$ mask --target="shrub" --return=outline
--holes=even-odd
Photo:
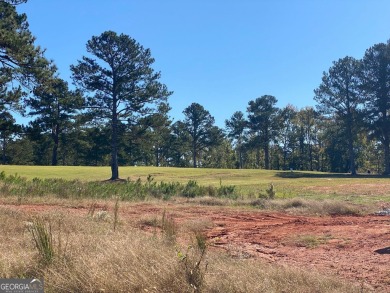
[[[260,193],[258,197],[260,198],[269,199],[274,199],[276,194],[275,190],[274,189],[274,185],[271,183],[270,182],[269,188],[265,190],[266,194]]]
[[[189,180],[187,184],[182,191],[182,196],[186,197],[193,198],[197,196],[202,195],[202,189],[195,180]]]
[[[267,195],[269,199],[274,199],[276,194],[276,193],[274,189],[274,185],[271,183],[270,182],[269,189],[266,190]]]
[[[228,186],[222,185],[218,188],[217,192],[219,196],[224,197],[230,198],[233,199],[237,199],[239,195],[235,194],[235,186],[232,185]]]
[[[354,216],[361,215],[361,211],[358,208],[347,203],[336,201],[326,201],[322,203],[322,207],[321,209],[327,213],[325,214],[332,215],[352,215]]]
[[[286,209],[291,208],[300,208],[305,207],[307,206],[307,202],[304,201],[304,200],[297,198],[289,200],[288,201],[284,203],[283,207]]]

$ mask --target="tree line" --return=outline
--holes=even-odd
[[[390,42],[377,44],[367,49],[362,59],[358,60],[348,56],[338,60],[323,75],[319,86],[314,91],[316,106],[299,109],[289,104],[282,108],[277,107],[277,98],[271,95],[264,95],[249,101],[243,111],[235,111],[230,118],[226,119],[224,128],[217,127],[212,114],[199,103],[192,103],[182,111],[185,119],[173,122],[169,114],[170,108],[168,99],[172,92],[159,81],[161,74],[152,68],[154,61],[150,51],[129,36],[109,31],[93,37],[87,42],[85,55],[71,67],[74,89],[70,88],[67,82],[60,78],[54,63],[46,59],[43,50],[35,44],[35,39],[29,30],[26,15],[17,13],[15,6],[27,1],[23,0],[0,0],[0,143],[2,164],[60,165],[111,165],[112,180],[119,179],[119,165],[130,165],[229,168],[258,168],[284,170],[310,170],[340,172],[372,172],[390,174]],[[16,124],[14,113],[19,113],[32,118],[28,125]]]

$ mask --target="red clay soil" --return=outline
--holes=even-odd
[[[375,292],[390,292],[390,216],[324,216],[320,217],[312,216],[300,216],[281,213],[216,207],[195,206],[175,204],[166,204],[162,205],[144,203],[122,206],[120,218],[136,221],[142,218],[161,217],[164,209],[177,223],[181,224],[191,221],[200,221],[209,222],[205,231],[211,247],[222,249],[237,257],[251,257],[264,259],[269,262],[304,268],[308,270],[316,270],[328,275],[334,275],[361,285],[366,289]],[[89,208],[67,208],[58,206],[38,205],[24,205],[18,206],[6,205],[10,208],[36,212],[55,210],[87,214]]]

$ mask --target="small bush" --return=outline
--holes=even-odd
[[[261,209],[265,209],[266,208],[266,204],[265,199],[258,198],[260,199],[251,200],[249,203],[250,206],[256,207]]]
[[[195,180],[189,180],[187,184],[182,191],[182,196],[190,198],[194,198],[194,197],[202,195],[202,189]]]
[[[307,206],[307,202],[304,201],[304,200],[297,198],[289,200],[283,204],[283,206],[285,209],[292,208],[300,208],[305,207]]]
[[[230,186],[221,185],[218,189],[217,192],[219,196],[224,197],[230,198],[233,199],[237,199],[238,197],[238,196],[235,192],[235,186],[230,185]]]
[[[276,194],[275,189],[274,191],[274,186],[271,182],[269,187],[270,188],[266,190],[267,195],[269,199],[274,199]]]
[[[276,194],[275,190],[274,189],[274,185],[271,183],[270,182],[269,188],[265,190],[265,193],[259,193],[258,198],[267,199],[274,199]]]
[[[361,215],[361,211],[356,207],[346,203],[337,201],[326,201],[322,203],[322,210],[326,212],[326,214],[331,215],[349,215],[354,216]]]
[[[223,199],[207,196],[203,197],[200,197],[196,199],[195,199],[191,202],[197,203],[201,205],[210,206],[224,206],[228,205],[228,200],[224,199]]]

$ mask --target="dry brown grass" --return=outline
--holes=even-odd
[[[296,293],[304,293],[321,292],[336,293],[359,292],[357,288],[343,284],[338,280],[334,278],[330,278],[315,272],[310,273],[301,269],[263,263],[253,259],[234,259],[225,255],[213,255],[209,260],[209,270],[213,272],[208,275],[209,292],[252,292],[275,293],[287,292]]]
[[[354,204],[339,200],[315,200],[300,198],[294,198],[292,199],[274,199],[276,200],[258,199],[237,201],[237,204],[246,205],[265,210],[271,210],[287,212],[295,214],[310,215],[350,215],[357,216],[366,214],[374,211],[373,207]]]
[[[356,288],[345,282],[315,273],[293,268],[267,264],[259,260],[245,259],[235,259],[227,255],[209,251],[201,258],[186,244],[173,246],[165,241],[163,237],[147,234],[133,227],[134,223],[123,221],[114,230],[110,221],[97,221],[89,216],[63,214],[52,212],[41,217],[51,223],[54,242],[54,247],[60,247],[60,243],[68,243],[66,250],[56,254],[53,261],[45,265],[39,264],[39,256],[27,228],[32,218],[29,214],[12,211],[6,208],[0,208],[0,225],[2,233],[0,235],[0,251],[7,252],[0,255],[0,278],[25,277],[43,277],[45,281],[45,292],[199,292],[319,292],[357,292]],[[178,251],[186,252],[195,259],[195,266],[200,259],[201,289],[195,289],[190,283],[182,258],[178,255]],[[209,222],[205,220],[186,223],[186,230],[196,232],[208,227]],[[56,225],[60,220],[63,225]]]

